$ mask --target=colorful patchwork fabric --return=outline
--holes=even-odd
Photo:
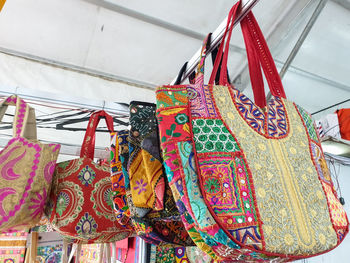
[[[111,168],[111,177],[113,196],[114,206],[114,210],[117,219],[120,225],[125,226],[128,224],[130,216],[130,211],[126,199],[126,194],[125,181],[124,177],[122,164],[120,160],[119,154],[125,154],[125,151],[128,155],[128,148],[118,146],[121,145],[125,146],[125,142],[123,137],[127,136],[127,131],[120,131],[117,133],[111,133],[111,160],[110,164]]]
[[[165,86],[157,88],[157,116],[159,123],[161,143],[168,179],[181,215],[185,218],[185,225],[189,232],[189,225],[193,227],[191,237],[198,246],[204,243],[212,249],[205,252],[216,260],[247,262],[284,262],[316,255],[329,251],[339,245],[349,229],[349,223],[345,213],[336,195],[313,122],[309,114],[300,107],[287,100],[277,70],[259,27],[252,13],[248,13],[241,22],[246,47],[253,90],[257,105],[242,93],[230,86],[226,73],[229,43],[236,14],[241,1],[231,8],[218,59],[214,62],[214,70],[209,82],[214,83],[215,74],[220,66],[220,85],[204,85],[204,61],[206,56],[207,38],[204,42],[194,84],[173,86]],[[266,105],[261,67],[262,67],[271,92],[275,97]],[[181,101],[177,101],[177,97],[181,97]],[[187,102],[184,98],[187,93]]]
[[[279,262],[287,261],[293,258],[304,258],[334,248],[344,237],[348,230],[348,219],[336,196],[314,126],[300,109],[292,103],[282,98],[273,98],[265,114],[246,97],[236,90],[229,87],[217,86],[204,86],[198,83],[194,85],[184,86],[168,86],[157,88],[157,116],[159,121],[161,142],[168,179],[180,212],[188,211],[193,222],[194,230],[199,234],[206,245],[211,246],[213,253],[206,251],[211,256],[229,260],[235,258],[258,261],[267,261],[274,258]],[[177,94],[188,94],[189,100],[187,104],[183,101],[177,103],[168,101]],[[176,122],[176,116],[187,112],[187,122]],[[186,124],[190,126],[190,133]]]
[[[183,123],[176,129],[182,132],[181,136],[168,140],[164,140],[162,144],[163,153],[168,179],[182,217],[186,228],[196,245],[215,260],[231,259],[240,256],[240,258],[246,260],[253,259],[249,251],[240,252],[238,245],[234,243],[215,221],[208,209],[200,190],[200,184],[197,171],[192,143],[190,140],[190,134],[188,130],[183,128],[186,123]],[[167,114],[169,109],[160,107],[157,111],[157,115],[160,125],[160,129],[161,139],[172,122],[173,116]],[[158,93],[178,92],[184,93],[185,86],[180,87],[164,87],[158,89]],[[237,148],[236,144],[227,138],[230,143],[229,148],[233,149]],[[215,181],[213,181],[207,186],[215,192]],[[256,257],[260,260],[268,258],[257,253]],[[213,128],[219,123],[214,121]],[[182,107],[185,112],[190,110]],[[163,110],[167,111],[165,115],[162,114]],[[191,85],[191,92],[195,88]],[[208,133],[210,129],[203,129]],[[158,106],[163,104],[160,100]],[[212,124],[210,120],[208,124]]]
[[[145,105],[153,110],[147,109],[145,114],[149,114],[147,118],[147,129],[137,126],[137,129],[142,130],[144,136],[148,132],[149,134],[136,143],[135,136],[131,136],[127,139],[124,133],[118,133],[119,141],[119,149],[123,149],[124,154],[120,152],[120,159],[122,164],[125,181],[126,199],[130,212],[132,224],[137,234],[149,243],[157,245],[166,243],[189,246],[193,244],[191,239],[187,233],[182,222],[169,186],[165,177],[160,152],[158,136],[158,128],[155,115],[155,105],[139,103],[131,103],[131,109],[135,112],[134,107],[142,109]],[[151,174],[161,177],[164,183],[163,204],[162,202],[163,209],[157,210],[156,208],[143,210],[135,206],[134,201],[134,195],[131,190],[133,178],[129,176],[128,171],[143,171],[144,174]],[[144,185],[148,181],[144,175],[141,179]],[[143,148],[138,157],[136,153],[140,146]],[[140,113],[139,119],[145,115]],[[143,189],[133,189],[139,192]],[[154,123],[150,127],[148,123]],[[145,216],[142,212],[146,212]],[[130,181],[129,185],[126,184]]]
[[[26,247],[26,241],[28,233],[29,232],[16,232],[6,233],[6,232],[0,234],[0,262],[13,263],[20,263],[24,262],[24,259]]]
[[[63,245],[61,244],[57,244],[53,246],[39,246],[37,249],[37,257],[36,259],[38,263],[48,263],[46,262],[55,263],[60,263],[62,258],[62,253]]]
[[[212,261],[211,260],[207,261],[208,256],[204,254],[202,256],[202,252],[198,253],[195,253],[198,251],[197,247],[183,247],[161,246],[156,246],[152,245],[151,250],[150,262],[153,263],[191,263],[199,262],[203,263]],[[187,253],[191,253],[192,260],[190,260],[189,255],[188,257]],[[197,258],[197,260],[195,260],[195,256],[199,256],[199,255],[204,257],[200,258]]]
[[[155,117],[155,106],[149,103],[135,102],[130,102],[130,123],[131,127],[129,137],[129,144],[130,154],[128,166],[128,170],[130,183],[130,189],[132,196],[133,202],[139,217],[142,217],[152,209],[157,210],[162,210],[163,208],[164,189],[165,185],[161,159],[159,152],[157,130],[157,123]]]
[[[191,247],[186,247],[186,254],[190,263],[211,263],[212,261],[211,257],[206,254],[197,247],[193,246]]]

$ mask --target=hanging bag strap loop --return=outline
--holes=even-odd
[[[13,137],[23,137],[29,140],[37,140],[36,120],[35,115],[35,110],[31,107],[22,99],[16,95],[12,95],[4,100],[0,104],[0,123],[5,113],[8,106],[15,106],[16,108],[15,114],[13,122]]]
[[[265,75],[272,95],[281,97],[286,98],[285,92],[278,72],[275,64],[265,39],[257,22],[252,12],[250,11],[241,22],[241,26],[246,45],[253,45],[258,56]],[[247,49],[247,53],[248,51],[252,52],[253,48]],[[260,68],[260,65],[255,64],[254,66]],[[263,88],[262,86],[257,88]]]
[[[104,111],[102,110],[96,112],[92,114],[89,120],[88,126],[85,134],[83,144],[81,150],[80,157],[87,157],[91,159],[95,158],[94,157],[95,139],[95,135],[97,127],[99,122],[102,117],[105,118],[107,126],[109,132],[114,132],[113,122],[113,118],[108,114]]]
[[[174,84],[175,85],[180,85],[184,74],[185,73],[187,68],[188,62],[187,63],[186,61],[180,70],[176,80]],[[195,79],[195,72],[192,72],[188,77],[190,85],[191,84],[193,84]]]
[[[248,62],[254,95],[255,103],[260,107],[266,106],[266,102],[261,67],[262,67],[271,91],[272,95],[276,96],[285,97],[285,93],[277,70],[262,33],[251,11],[241,21],[242,30],[245,42],[247,52]],[[219,54],[215,62],[212,74],[210,79],[209,84],[213,84],[218,70],[221,57],[220,51],[223,51],[222,67],[220,73],[220,85],[229,85],[227,77],[227,73],[224,69],[227,64],[229,49],[229,44],[231,37],[234,24],[241,1],[238,1],[231,9],[228,16],[226,28],[223,37],[219,50]]]
[[[210,50],[212,33],[209,33],[203,42],[200,57],[200,61],[197,67],[196,77],[195,78],[195,82],[198,84],[204,84],[204,75],[205,61],[207,54],[209,48]],[[215,64],[216,59],[219,52],[219,48],[217,46],[211,53],[212,57],[213,65]],[[215,83],[219,85],[219,79],[220,75],[218,71],[218,73],[215,77]],[[221,70],[222,67],[221,58],[217,67]],[[228,71],[226,66],[223,70],[227,71],[225,72],[227,73]]]

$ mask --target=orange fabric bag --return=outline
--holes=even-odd
[[[350,140],[350,108],[348,109],[341,109],[336,111],[338,118],[340,129],[340,131],[342,139],[349,140]]]

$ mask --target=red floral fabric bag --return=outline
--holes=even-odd
[[[51,198],[51,203],[48,207],[48,211],[50,222],[56,230],[66,237],[77,243],[101,243],[117,241],[125,238],[131,235],[133,231],[118,224],[113,210],[113,195],[112,186],[110,178],[110,168],[109,163],[100,165],[94,162],[94,155],[95,133],[100,117],[105,117],[109,131],[113,132],[113,118],[104,111],[98,111],[91,116],[84,139],[81,151],[80,158],[59,163],[56,167],[53,183],[53,188]]]

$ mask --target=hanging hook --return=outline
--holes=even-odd
[[[102,110],[106,109],[105,108],[105,102],[106,104],[105,100],[103,100],[103,103]]]

